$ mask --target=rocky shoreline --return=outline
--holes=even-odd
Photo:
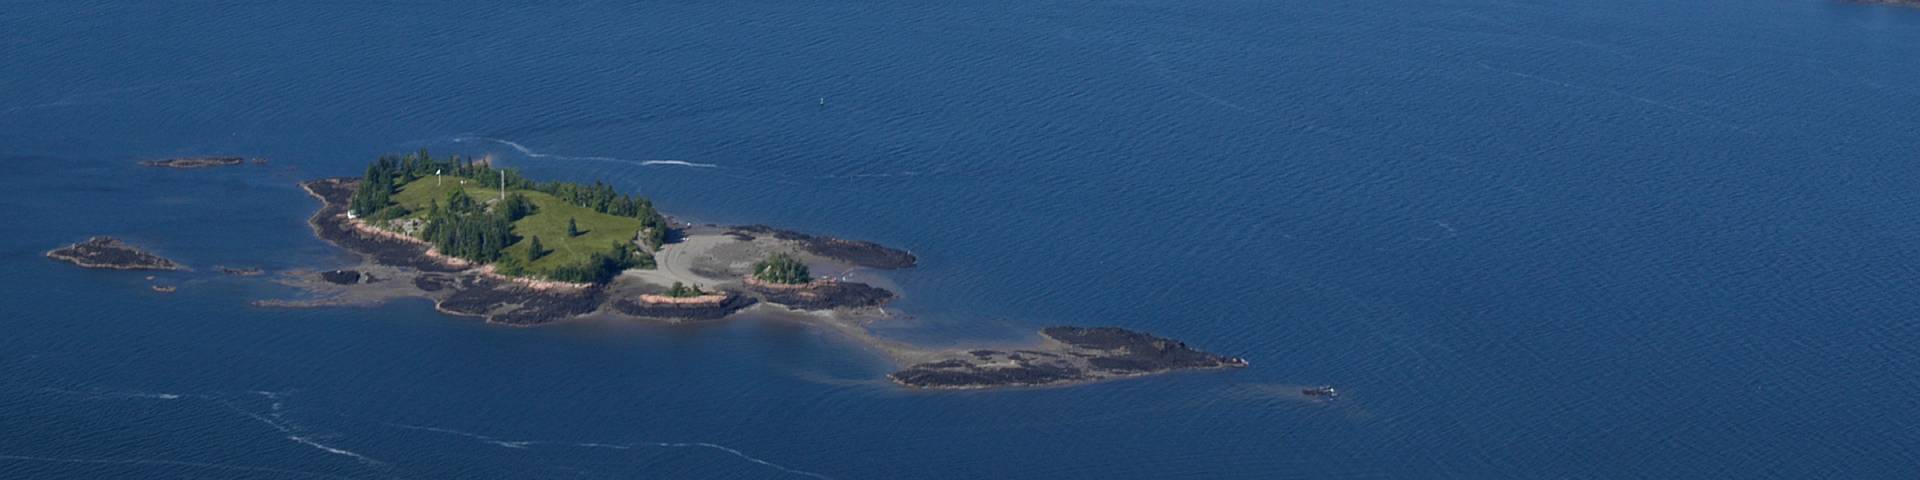
[[[105,236],[95,236],[86,241],[47,252],[46,257],[78,265],[85,268],[131,270],[181,270],[186,268],[176,262],[153,254],[114,238]]]

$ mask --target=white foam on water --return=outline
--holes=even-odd
[[[390,423],[384,424],[396,428],[433,432],[464,437],[505,448],[525,450],[534,445],[583,448],[596,448],[618,450],[629,450],[639,447],[670,448],[699,448],[716,450],[753,463],[775,469],[788,474],[828,480],[833,479],[821,474],[788,467],[748,455],[737,449],[718,444],[703,442],[648,442],[626,443],[574,442],[524,440],[518,441],[503,440],[488,436],[464,431],[435,427]]]
[[[453,141],[463,143],[478,141],[494,143],[507,146],[528,158],[624,163],[645,166],[681,166],[701,168],[718,168],[716,164],[699,163],[682,160],[663,159],[657,160],[634,160],[611,157],[597,156],[568,156],[538,152],[520,143],[505,139],[468,135],[456,136]]]
[[[321,450],[332,454],[350,457],[368,465],[383,466],[385,463],[358,453],[321,443],[304,434],[306,429],[297,424],[285,420],[281,412],[282,402],[276,401],[271,405],[272,411],[264,415],[243,409],[223,399],[211,398],[211,400],[222,405],[235,412],[264,424],[286,435],[285,439]],[[281,393],[255,391],[250,393],[259,394],[275,400],[281,399],[285,395]]]
[[[641,165],[668,165],[683,166],[701,168],[717,168],[719,165],[711,164],[690,162],[679,160],[648,160],[640,162]]]
[[[1571,90],[1597,92],[1637,102],[1664,109],[1710,123],[1742,134],[1755,135],[1754,133],[1739,125],[1676,106],[1609,88],[1585,86],[1556,80],[1536,75],[1493,67],[1486,63],[1482,62],[1478,64],[1484,69],[1509,75],[1555,85]]]

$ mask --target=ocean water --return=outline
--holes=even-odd
[[[82,0],[0,3],[0,205],[7,213],[0,262],[0,478],[1914,478],[1920,474],[1920,59],[1920,10],[1815,0],[1538,2],[1501,0],[981,2],[139,2]],[[885,384],[882,358],[833,334],[767,318],[682,328],[592,321],[516,330],[438,315],[420,300],[356,309],[276,310],[247,302],[295,294],[263,281],[219,276],[212,267],[328,268],[351,260],[305,230],[313,205],[295,180],[357,173],[373,155],[420,149],[485,156],[540,177],[609,181],[694,221],[772,224],[911,248],[924,264],[884,276],[907,291],[884,335],[931,344],[1024,341],[1046,324],[1121,325],[1252,360],[1245,371],[1178,374],[1065,388],[960,393],[910,392]],[[142,274],[74,269],[39,255],[94,234],[120,235],[197,269],[156,275],[178,293],[152,293]],[[188,172],[133,168],[136,160],[198,154],[260,155],[272,165]],[[1303,384],[1336,384],[1347,394],[1332,404],[1300,401]]]

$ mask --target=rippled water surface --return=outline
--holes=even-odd
[[[1810,0],[1541,2],[1480,0],[1001,2],[532,2],[173,3],[85,1],[5,3],[0,16],[0,209],[9,215],[0,243],[0,478],[52,478],[1910,478],[1920,473],[1920,211],[1920,10]],[[695,221],[773,224],[911,248],[924,264],[886,276],[907,291],[884,335],[928,343],[1025,340],[1045,324],[1112,324],[1150,331],[1254,362],[1246,371],[1180,374],[1070,388],[949,394],[907,392],[879,381],[890,368],[875,354],[826,332],[761,318],[688,328],[583,322],[531,329],[500,328],[435,314],[424,301],[340,310],[266,310],[247,302],[290,293],[260,281],[219,276],[212,267],[323,268],[351,261],[305,230],[313,206],[295,180],[356,173],[375,154],[421,149],[483,155],[544,178],[610,181]],[[157,278],[181,290],[160,295],[141,274],[80,270],[41,258],[43,251],[96,234],[119,235],[197,268]],[[271,166],[187,172],[133,168],[138,159],[197,154],[265,156]],[[1299,400],[1303,384],[1335,384],[1348,394],[1329,405]]]

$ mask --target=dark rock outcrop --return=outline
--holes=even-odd
[[[735,312],[756,304],[757,300],[749,296],[734,294],[729,294],[727,300],[714,304],[692,304],[688,305],[647,303],[630,299],[619,299],[612,304],[615,310],[623,314],[642,317],[696,320],[707,320],[723,318]]]
[[[769,235],[777,239],[796,242],[804,250],[815,255],[838,260],[864,267],[882,269],[900,269],[914,266],[918,259],[910,253],[871,242],[810,235],[789,230],[778,229],[764,225],[747,225],[733,228],[733,234],[753,239],[753,234]]]
[[[161,168],[190,169],[242,165],[246,160],[240,157],[183,157],[158,160],[146,160],[138,163],[143,166]]]
[[[1114,327],[1049,327],[1040,333],[1059,343],[1059,353],[1035,350],[973,350],[946,360],[916,364],[888,376],[897,383],[918,388],[961,389],[1015,386],[1035,386],[1124,377],[1171,371],[1247,366],[1247,362],[1239,358],[1225,357],[1193,349],[1181,342]]]
[[[752,292],[759,295],[767,302],[804,310],[829,310],[837,308],[859,308],[879,306],[892,299],[895,295],[887,290],[860,283],[842,282],[823,282],[801,287],[771,287],[752,285],[748,287]]]
[[[328,282],[341,285],[349,285],[358,284],[362,278],[362,274],[354,270],[334,270],[320,273],[321,278]]]
[[[1128,373],[1244,365],[1244,360],[1221,356],[1193,349],[1184,343],[1147,334],[1114,327],[1099,327],[1091,328],[1056,326],[1042,330],[1044,335],[1078,349],[1103,351],[1107,354],[1090,358],[1089,362],[1093,367],[1114,372]]]
[[[185,268],[176,262],[147,252],[114,238],[105,236],[95,236],[84,242],[47,252],[47,257],[88,268],[132,270],[179,270]]]
[[[259,268],[237,268],[222,266],[216,266],[215,269],[223,274],[235,276],[257,276],[262,275],[266,272]]]
[[[454,292],[439,303],[438,308],[449,313],[482,317],[490,322],[524,326],[546,323],[587,314],[597,311],[603,300],[603,291],[599,287],[582,291],[558,291],[534,289],[510,282],[473,275],[461,275],[453,287]]]

